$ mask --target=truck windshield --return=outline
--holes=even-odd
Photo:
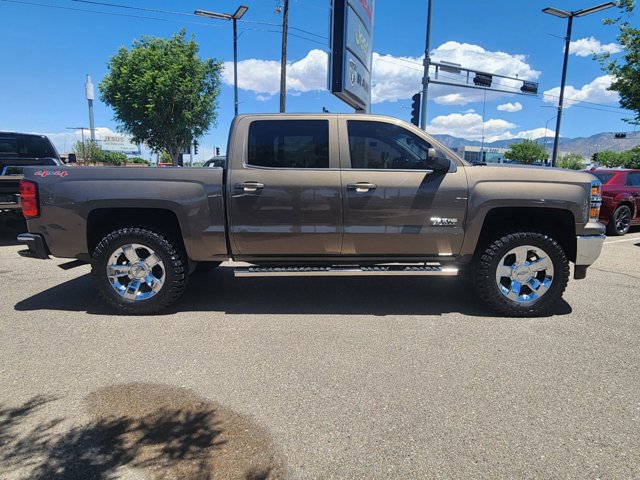
[[[50,142],[44,137],[36,135],[22,135],[0,134],[0,158],[5,157],[32,158],[57,158],[58,156]]]

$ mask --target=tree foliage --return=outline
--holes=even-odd
[[[637,146],[629,150],[621,152],[617,152],[609,150],[600,152],[598,154],[598,162],[601,166],[613,168],[625,168],[640,169],[640,146]]]
[[[608,53],[596,56],[600,61],[604,70],[614,77],[609,89],[619,93],[621,106],[634,112],[633,118],[623,119],[631,124],[640,124],[640,29],[633,27],[629,21],[622,21],[622,16],[615,19],[608,19],[604,23],[620,25],[620,31],[617,40],[623,49],[623,53],[615,58]],[[635,0],[619,0],[618,5],[623,13],[631,14],[635,6]]]
[[[567,153],[559,158],[557,164],[558,167],[567,169],[578,170],[585,168],[585,164],[583,156],[577,153]]]
[[[536,162],[543,162],[548,158],[548,154],[544,146],[536,143],[530,140],[525,139],[524,142],[512,144],[509,149],[505,153],[505,158],[524,164],[532,164]]]
[[[90,163],[94,164],[97,162],[102,162],[103,152],[98,144],[94,141],[90,139],[85,139],[84,142],[82,140],[78,140],[74,146],[73,151],[78,157],[82,158],[85,163]]]
[[[101,99],[113,108],[119,129],[129,134],[135,143],[145,143],[154,151],[166,150],[171,156],[173,163],[177,164],[181,153],[197,138],[203,135],[217,120],[217,99],[220,89],[221,62],[213,59],[201,60],[198,56],[199,47],[193,38],[187,40],[184,29],[169,39],[146,36],[134,41],[131,50],[124,47],[108,62],[109,72],[100,84]]]

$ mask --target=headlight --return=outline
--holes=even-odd
[[[598,219],[602,202],[602,186],[600,180],[592,180],[591,184],[590,205],[590,219]]]

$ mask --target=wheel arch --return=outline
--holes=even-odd
[[[576,256],[576,227],[575,218],[572,212],[566,209],[525,207],[497,207],[488,211],[484,219],[477,241],[474,255],[480,252],[494,239],[505,233],[516,231],[528,231],[544,233],[555,239],[562,247],[570,261],[575,262]]]
[[[157,208],[99,208],[91,211],[87,218],[86,237],[89,256],[91,256],[95,248],[103,237],[115,230],[127,227],[140,227],[156,229],[163,234],[168,235],[185,249],[182,231],[177,215],[172,210]]]

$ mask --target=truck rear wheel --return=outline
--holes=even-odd
[[[474,272],[474,286],[478,295],[490,308],[503,315],[521,317],[542,315],[550,309],[562,296],[568,282],[569,272],[569,263],[565,252],[556,240],[542,233],[524,231],[507,234],[489,244],[476,261]]]
[[[102,298],[120,313],[131,314],[147,314],[156,312],[166,307],[178,299],[185,289],[187,280],[186,255],[182,247],[165,236],[148,229],[138,228],[122,228],[107,235],[101,240],[93,252],[92,273],[95,283]]]

